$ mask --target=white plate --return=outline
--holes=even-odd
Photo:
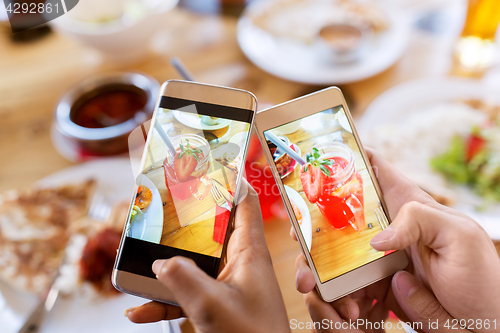
[[[285,185],[285,189],[288,196],[291,202],[292,202],[297,206],[300,211],[302,215],[301,231],[303,235],[304,240],[309,251],[311,251],[312,235],[312,223],[309,210],[306,203],[299,193],[290,187]]]
[[[426,78],[406,82],[390,89],[385,92],[372,102],[356,125],[362,140],[370,132],[387,124],[395,123],[417,112],[426,106],[464,99],[480,99],[500,104],[500,95],[493,85],[488,86],[480,81],[467,79],[451,78]],[[469,204],[470,198],[474,196],[471,191],[459,188],[457,192],[457,202],[454,207],[469,215],[482,225],[492,239],[500,240],[500,204],[494,205],[484,212],[475,211]],[[369,146],[369,141],[364,140]]]
[[[382,9],[388,18],[390,26],[386,31],[377,34],[367,55],[361,61],[350,64],[335,65],[319,60],[315,48],[302,42],[289,39],[275,37],[253,24],[252,17],[272,6],[274,1],[256,1],[247,7],[238,24],[238,42],[245,55],[257,66],[273,75],[292,81],[310,84],[319,84],[324,85],[348,83],[358,81],[376,75],[389,67],[399,59],[406,48],[409,37],[411,20],[406,13],[395,6],[386,6]]]
[[[145,186],[151,190],[152,194],[152,200],[150,204],[146,209],[142,210],[142,214],[137,214],[134,218],[131,227],[129,236],[134,238],[159,244],[161,239],[163,228],[163,206],[160,194],[154,183],[146,176],[142,174],[138,177],[137,184]]]
[[[238,145],[239,148],[240,146],[240,151],[245,151],[247,142],[249,140],[247,140],[249,133],[250,132],[244,131],[246,132],[241,132],[236,134],[232,137],[230,138],[229,142]]]
[[[350,133],[352,133],[352,129],[347,118],[346,114],[343,112],[338,114],[337,119],[341,127],[345,130]]]
[[[190,113],[175,110],[171,112],[175,118],[180,122],[185,125],[192,128],[204,130],[214,130],[221,129],[228,126],[232,121],[228,119],[219,118],[219,123],[215,125],[208,125],[203,123],[198,115]]]
[[[121,294],[115,297],[99,299],[91,302],[74,297],[70,299],[59,298],[52,311],[46,319],[39,333],[84,333],[91,332],[98,333],[121,332],[128,333],[149,332],[162,333],[162,328],[160,323],[144,325],[137,325],[132,323],[123,315],[123,311],[127,308],[143,304],[147,300],[129,295]],[[91,177],[96,178],[98,189],[110,204],[125,200],[130,200],[134,187],[134,182],[130,160],[126,158],[118,159],[104,159],[96,160],[64,169],[49,176],[39,181],[37,185],[46,186],[54,186],[82,181]],[[23,292],[15,291],[0,281],[0,321],[2,326],[1,333],[12,333],[18,330],[29,313],[36,303],[36,298]]]

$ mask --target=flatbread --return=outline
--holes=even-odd
[[[89,205],[95,189],[95,180],[89,180],[85,182],[53,188],[20,190],[8,192],[0,196],[0,278],[15,288],[37,294],[43,293],[50,285],[63,259],[66,247],[73,231],[80,228],[79,224],[83,216],[87,215]]]

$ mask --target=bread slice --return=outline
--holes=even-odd
[[[86,215],[95,189],[96,180],[89,180],[84,182],[52,188],[20,190],[10,191],[0,196],[0,278],[18,289],[41,295],[51,283],[64,257],[65,249],[71,236],[72,230],[78,229],[77,225],[82,217]]]

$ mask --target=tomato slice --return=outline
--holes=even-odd
[[[467,143],[466,160],[468,162],[472,160],[475,156],[483,150],[486,144],[486,140],[479,136],[474,134],[472,134],[468,139]]]

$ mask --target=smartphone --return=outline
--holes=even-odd
[[[380,252],[373,249],[370,244],[371,239],[390,224],[390,219],[376,178],[356,132],[346,102],[339,88],[331,87],[259,112],[256,117],[256,127],[296,235],[305,257],[315,276],[317,290],[325,301],[331,302],[407,267],[408,259],[405,251]]]
[[[123,292],[166,303],[177,304],[170,290],[157,280],[151,266],[155,260],[181,256],[194,260],[199,267],[212,277],[216,277],[222,267],[227,242],[231,231],[235,205],[240,195],[240,183],[257,105],[256,97],[247,91],[184,81],[172,80],[164,83],[149,128],[141,162],[113,272],[112,281],[115,287]]]

